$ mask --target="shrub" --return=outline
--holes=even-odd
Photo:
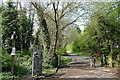
[[[15,71],[17,75],[23,75],[29,73],[33,72],[32,71],[32,57],[28,55],[24,55],[24,57],[19,56],[21,55],[16,55],[16,60]]]
[[[64,48],[58,48],[56,52],[57,54],[58,55],[62,55],[60,56],[65,55],[69,55],[66,53],[66,49]]]
[[[9,55],[9,54],[2,50],[2,71],[10,71],[11,65],[11,58],[12,60],[11,55]]]
[[[33,72],[32,71],[32,57],[29,55],[21,55],[20,53],[16,53],[16,55],[14,57],[14,69],[15,75],[16,75],[20,76],[25,74]],[[11,70],[12,59],[11,55],[10,55],[4,51],[2,50],[1,54],[2,52],[2,71],[5,72],[10,72]],[[22,50],[21,52],[23,52]]]
[[[68,63],[72,61],[72,59],[70,58],[61,58],[61,65],[67,64]]]
[[[52,61],[51,65],[54,67],[58,67],[58,56],[56,55],[52,57]]]
[[[49,53],[45,53],[44,51],[43,56],[42,68],[45,69],[53,68],[52,63],[52,55]]]
[[[18,76],[13,76],[11,72],[2,72],[4,73],[0,73],[1,79],[2,80],[9,80],[14,78],[14,80],[20,80],[20,77]]]
[[[16,69],[14,69],[15,75],[20,76],[27,74],[29,72],[28,69],[20,65],[18,65],[16,64],[14,68]]]
[[[15,52],[21,56],[27,55],[32,56],[32,52],[28,50],[21,50],[23,51],[18,50],[18,51]]]

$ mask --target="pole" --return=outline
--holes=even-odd
[[[90,59],[90,67],[93,67],[92,56]]]
[[[13,46],[11,55],[12,57],[12,63],[11,70],[13,76],[14,74],[14,58],[16,50],[15,47],[15,31],[14,31],[11,37],[11,38],[13,41]]]
[[[14,76],[14,56],[12,54],[12,73]]]
[[[35,57],[34,56],[34,52],[33,54],[32,65],[32,76],[34,76],[34,61]]]

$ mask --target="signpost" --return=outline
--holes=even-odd
[[[16,53],[15,42],[15,33],[17,32],[14,31],[11,37],[11,38],[13,41],[13,46],[12,51],[10,55],[12,56],[12,65],[11,69],[13,76],[14,74],[14,57]]]
[[[16,50],[14,46],[12,49],[11,57],[12,55],[12,74],[14,74],[14,60],[15,52]]]

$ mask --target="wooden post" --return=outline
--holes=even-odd
[[[90,57],[90,67],[93,67],[93,64],[92,57]]]
[[[58,67],[62,66],[61,65],[60,60],[61,60],[61,56],[59,54],[58,56]]]
[[[13,46],[12,51],[10,55],[12,56],[12,66],[11,67],[12,75],[14,75],[14,57],[16,53],[15,42],[16,36],[16,32],[14,30],[13,33],[11,37],[11,38],[13,41]],[[13,78],[14,80],[14,77]]]
[[[11,69],[13,76],[14,74],[14,56],[12,54],[12,65]]]
[[[2,73],[2,54],[0,54],[0,73]],[[2,77],[0,77],[0,80],[2,80]],[[1,52],[1,48],[0,50]]]
[[[120,66],[120,54],[118,54],[117,57],[117,61],[118,63],[117,62],[119,68]]]
[[[109,67],[112,67],[112,56],[110,54],[109,59]]]

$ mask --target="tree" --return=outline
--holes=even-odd
[[[20,8],[19,13],[19,17],[18,18],[19,20],[18,25],[20,26],[19,29],[19,35],[20,39],[19,37],[20,43],[22,45],[18,45],[21,46],[21,50],[28,50],[33,42],[33,34],[32,36],[33,32],[33,26],[34,22],[33,24],[34,16],[35,15],[31,15],[31,18],[30,16],[26,16],[27,14],[27,10],[25,9]]]
[[[3,31],[2,35],[3,43],[3,48],[9,52],[7,53],[11,53],[12,43],[11,38],[11,34],[12,36],[13,31],[18,31],[18,27],[17,23],[18,17],[18,12],[15,7],[14,4],[15,3],[9,2],[8,2],[6,7],[3,7],[2,16],[2,25]],[[15,34],[18,35],[18,34],[19,33]]]
[[[3,5],[2,18],[2,22],[3,34],[2,32],[3,36],[2,34],[3,44],[3,49],[4,49],[9,53],[11,53],[11,49],[13,46],[11,38],[11,36],[15,30],[16,34],[14,35],[16,36],[15,39],[15,46],[17,50],[28,50],[31,45],[29,44],[31,44],[33,40],[33,35],[32,37],[33,31],[33,19],[30,18],[25,15],[27,15],[26,10],[21,8],[19,11],[16,7],[16,4],[13,2],[7,2],[7,6],[5,5]]]
[[[51,18],[52,21],[55,22],[55,29],[56,27],[55,36],[55,41],[54,39],[55,43],[54,41],[53,52],[52,51],[53,55],[55,55],[55,51],[56,51],[58,45],[57,44],[59,39],[59,35],[60,36],[62,31],[67,27],[75,22],[82,16],[84,15],[82,14],[77,14],[81,11],[80,8],[83,9],[80,7],[80,3],[78,4],[70,2],[72,3],[61,3],[59,1],[55,3],[54,2],[52,3],[53,7],[54,16],[52,17],[48,14],[45,15],[48,16],[50,18]],[[69,17],[72,15],[72,14],[76,15],[74,17],[74,19],[67,23],[65,23],[62,21],[66,16]],[[61,4],[63,5],[61,7],[63,8],[59,8]],[[65,25],[60,25],[63,23]],[[74,4],[74,8],[73,6]]]
[[[37,45],[38,45],[38,48],[42,47],[42,50],[43,50],[43,66],[44,68],[49,68],[50,66],[49,65],[51,64],[50,44],[51,44],[50,34],[49,33],[48,27],[44,16],[44,11],[41,5],[41,4],[38,3],[31,3],[35,8],[36,9],[37,15],[38,16],[38,25],[39,27],[36,35],[37,37],[36,38],[39,38],[37,39],[39,41]],[[38,44],[40,44],[39,46]]]
[[[101,59],[102,66],[106,65],[107,63],[107,61],[106,56],[110,55],[112,52],[112,55],[116,55],[113,51],[116,45],[119,44],[119,38],[118,40],[119,36],[118,38],[119,31],[118,24],[119,26],[118,22],[117,18],[118,18],[117,12],[117,8],[118,8],[116,3],[96,3],[92,9],[91,7],[92,15],[91,13],[90,18],[88,23],[88,27],[86,27],[85,32],[89,33],[86,35],[91,38],[88,39],[90,42],[87,41],[89,47],[90,49],[91,45],[95,51],[95,48],[100,54],[102,56]],[[103,51],[105,50],[101,50],[105,48],[106,48],[106,52]],[[103,56],[104,57],[105,57],[104,61],[103,62]],[[94,47],[92,46],[96,46],[97,47]],[[90,41],[91,40],[93,41]]]
[[[51,44],[50,53],[51,51],[52,55],[57,57],[56,53],[56,49],[59,48],[59,44],[58,40],[60,40],[60,38],[61,38],[63,34],[62,33],[66,27],[67,27],[77,21],[83,14],[78,14],[82,9],[80,6],[80,4],[72,3],[60,3],[59,1],[55,3],[53,2],[42,4],[44,3],[33,3],[33,5],[37,8],[35,9],[40,11],[39,12],[38,17],[40,17],[39,21],[41,20],[41,16],[43,19],[43,16],[46,20],[48,19],[53,22],[50,23],[53,23],[54,30],[51,31],[51,29],[49,29],[50,33],[52,32],[53,34],[50,35],[54,37],[49,37],[53,40],[51,40],[53,44]],[[71,18],[71,20],[69,20],[67,19],[70,19],[70,16],[72,15],[75,14],[74,18]],[[69,21],[68,22],[66,21],[63,20],[67,20]],[[42,34],[45,35],[47,34]],[[36,7],[37,6],[39,7]],[[76,7],[73,7],[74,6]]]

